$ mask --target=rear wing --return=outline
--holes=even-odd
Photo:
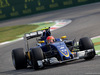
[[[29,40],[33,38],[36,38],[37,41],[37,37],[43,36],[42,35],[44,30],[48,31],[49,29],[50,31],[50,27],[48,27],[43,29],[42,29],[35,32],[32,32],[24,34],[24,39],[25,43],[26,53],[29,49],[29,47],[28,40]]]
[[[39,31],[33,32],[24,34],[24,39],[28,40],[34,38],[39,37],[43,34],[43,30],[41,30]]]
[[[29,46],[28,40],[33,39],[31,38],[35,38],[38,39],[35,37],[40,37],[42,35],[43,31],[44,30],[40,30],[40,31],[33,32],[24,34],[25,47],[26,51],[26,52],[30,49]]]
[[[50,30],[50,27],[45,27],[47,28],[44,28],[35,32],[28,33],[24,34],[24,39],[27,39],[28,40],[33,38],[40,37],[43,33],[44,30],[47,30],[45,31]]]

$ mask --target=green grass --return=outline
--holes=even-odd
[[[95,46],[95,50],[100,50],[100,45],[96,45],[98,46]]]
[[[95,43],[100,42],[100,38],[95,38],[97,39],[92,39],[92,42]],[[99,44],[94,46],[96,51],[100,50],[100,45]],[[99,54],[100,54],[100,52],[96,53]]]
[[[18,37],[18,35],[21,35],[30,31],[31,30],[33,30],[39,27],[38,25],[33,25],[35,26],[29,25],[19,25],[15,26],[3,27],[0,28],[0,42],[3,42],[15,39],[19,38]]]
[[[95,38],[97,39],[92,39],[92,42],[95,43],[100,42],[100,38]],[[100,45],[96,45],[94,46],[96,51],[99,50],[100,50]]]
[[[30,32],[39,30],[45,27],[50,27],[54,25],[56,23],[54,22],[43,22],[39,23],[35,23],[26,25],[18,25],[14,26],[2,27],[0,29],[0,43],[3,42],[7,41],[14,40],[23,36],[23,34]]]
[[[100,38],[95,38],[97,39],[93,39],[92,42],[95,43],[96,42],[100,42]]]

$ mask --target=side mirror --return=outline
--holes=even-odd
[[[40,41],[37,43],[44,43],[46,41]]]
[[[63,39],[67,38],[67,36],[62,36],[61,39]]]

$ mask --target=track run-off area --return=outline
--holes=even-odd
[[[0,27],[9,26],[17,25],[21,25],[35,22],[34,23],[38,22],[47,21],[59,20],[66,19],[71,19],[72,21],[71,23],[66,26],[63,27],[54,31],[52,31],[52,35],[56,38],[60,38],[61,36],[65,35],[69,38],[67,39],[76,39],[77,41],[81,38],[84,37],[88,37],[93,38],[91,37],[99,36],[100,34],[100,2],[98,3],[96,3],[85,5],[69,8],[57,10],[43,13],[29,16],[13,19],[8,20],[0,22]],[[12,49],[25,47],[24,42],[25,41],[22,40],[12,43],[0,46],[0,75],[99,75],[100,73],[100,56],[97,56],[93,59],[89,61],[86,61],[83,59],[71,62],[49,66],[47,68],[35,71],[34,69],[30,68],[19,70],[15,70],[12,63],[11,53]],[[35,45],[36,42],[35,41],[36,39],[32,40],[34,41],[30,41],[31,46]]]

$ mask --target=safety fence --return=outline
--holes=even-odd
[[[23,16],[28,15],[34,14],[47,11],[54,10],[58,9],[71,7],[80,5],[92,3],[96,2],[100,2],[100,0],[0,0],[0,21],[3,20],[11,18]]]

